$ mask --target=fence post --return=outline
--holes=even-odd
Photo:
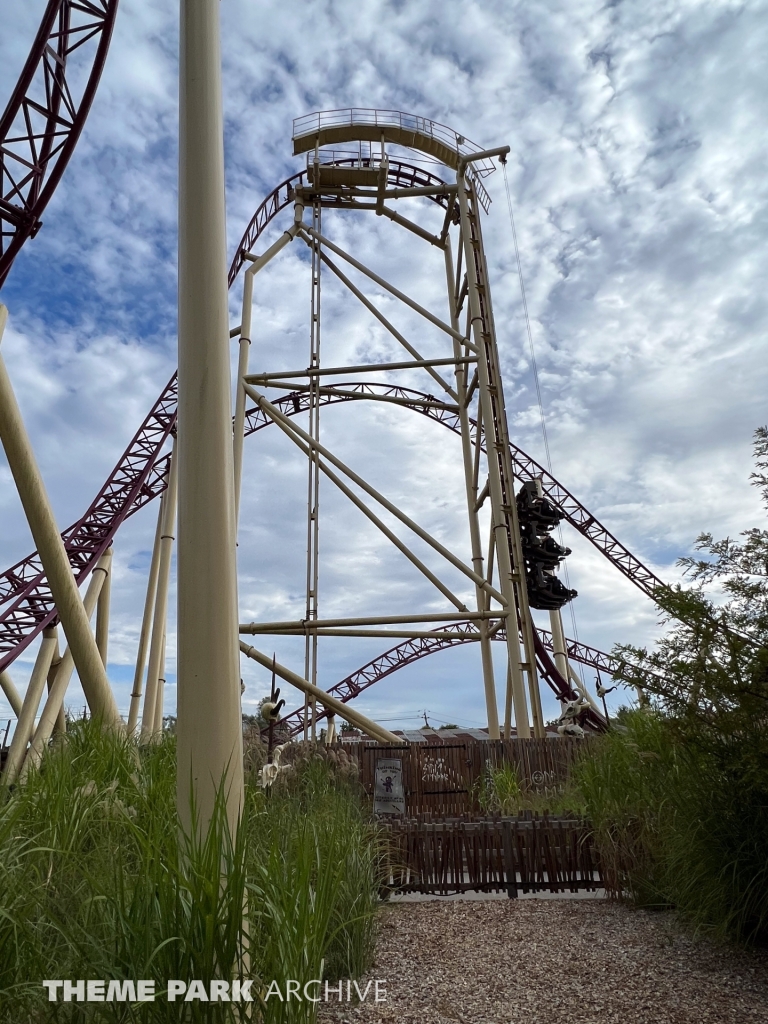
[[[504,869],[507,894],[509,898],[518,898],[518,892],[512,840],[512,825],[511,821],[507,819],[502,822],[502,839],[504,859]]]

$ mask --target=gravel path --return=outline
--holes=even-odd
[[[387,1002],[352,1005],[320,1004],[319,1023],[332,1024],[516,1024],[756,1024],[768,1024],[768,951],[748,952],[690,938],[668,914],[639,911],[605,900],[509,900],[405,903],[385,907],[381,912],[376,961],[370,977],[386,979]]]

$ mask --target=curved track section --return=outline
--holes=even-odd
[[[510,443],[513,468],[516,477],[523,482],[540,478],[544,492],[562,511],[567,521],[584,536],[624,575],[649,597],[654,598],[656,589],[664,586],[663,582],[635,556],[569,491],[543,467],[518,447]],[[410,408],[460,434],[459,412],[454,412],[433,396],[407,388],[374,383],[338,384],[339,396],[331,394],[321,396],[322,404],[386,397]],[[257,408],[246,412],[246,433],[266,425],[267,418]],[[307,410],[309,398],[303,393],[291,396],[294,405],[298,403],[297,412]],[[342,392],[357,392],[345,397]],[[333,386],[324,388],[330,393]]]
[[[236,279],[245,261],[246,254],[250,252],[261,234],[275,216],[294,200],[296,186],[306,183],[308,171],[304,170],[283,181],[262,203],[257,209],[248,226],[239,244],[229,270],[228,279],[230,288]],[[439,186],[445,184],[440,178],[423,169],[402,161],[393,160],[389,163],[388,184],[396,188]],[[371,165],[370,159],[349,158],[332,161],[334,166],[358,166],[367,167]],[[447,209],[449,199],[444,194],[425,197]],[[340,208],[350,208],[350,203],[340,199],[336,205]],[[324,206],[334,205],[324,199]]]
[[[330,688],[327,692],[345,703],[355,698],[370,686],[404,667],[432,654],[464,644],[479,641],[479,633],[474,637],[466,637],[467,632],[476,632],[476,627],[471,620],[440,626],[441,634],[454,632],[461,634],[452,639],[442,636],[433,638],[423,637],[404,641],[361,667]],[[571,659],[614,675],[621,675],[622,667],[619,661],[599,650],[569,641],[568,654]],[[303,708],[298,708],[281,718],[281,725],[286,725],[291,736],[303,731]],[[552,634],[545,630],[537,630],[543,647],[548,653],[553,650]],[[598,721],[597,716],[590,716],[589,725],[602,728],[602,718]],[[493,640],[506,641],[506,631],[502,629],[493,636]],[[324,708],[317,707],[317,719],[323,719],[328,716]]]
[[[39,29],[20,77],[0,121],[0,288],[5,281],[14,259],[27,239],[35,236],[42,224],[40,217],[57,186],[73,152],[90,109],[106,59],[119,0],[49,0]],[[71,53],[86,47],[89,70],[78,96],[74,94],[69,66]],[[82,80],[82,68],[78,68],[76,79]]]
[[[78,583],[86,578],[100,555],[112,541],[121,523],[164,490],[169,455],[161,457],[162,448],[176,423],[176,379],[174,375],[86,514],[62,534]],[[7,668],[55,616],[51,595],[36,554],[31,554],[0,576],[0,604],[13,602],[0,616],[0,669]],[[335,394],[333,386],[327,386],[320,400],[324,406],[367,400],[386,400],[413,410],[459,433],[458,415],[427,394],[397,385],[361,382],[344,383]],[[601,531],[611,537],[625,555],[624,563],[640,566],[648,575],[653,575],[630,552],[616,541],[565,488],[519,448],[511,446],[515,471],[523,481],[542,475],[547,492],[553,495],[566,494],[570,505],[561,506],[570,523],[575,508],[580,518],[589,519],[597,526],[596,537],[585,534],[609,560],[617,564],[611,550],[600,546]],[[309,399],[306,391],[282,396],[274,403],[290,416],[306,412]],[[256,407],[246,411],[245,430],[246,436],[269,426],[272,421]],[[544,644],[537,651],[542,674],[551,687],[559,676]],[[599,667],[611,672],[612,659],[603,654],[604,661]],[[634,583],[635,578],[622,568]]]
[[[111,543],[121,523],[164,489],[165,464],[155,468],[158,456],[176,422],[177,389],[174,375],[124,453],[118,464],[83,517],[62,534],[71,567],[79,585],[87,577],[104,551]],[[37,554],[33,553],[0,576],[0,603],[11,603],[0,616],[0,671],[8,667],[56,616],[52,594]]]
[[[104,550],[109,546],[122,522],[164,491],[169,455],[161,456],[162,449],[175,426],[177,390],[175,374],[85,515],[62,534],[72,567],[79,583],[85,579]],[[55,616],[52,597],[37,555],[33,553],[0,575],[0,604],[12,603],[0,616],[0,670],[7,668]],[[360,382],[350,384],[345,382],[335,394],[333,385],[326,387],[321,399],[323,406],[368,400],[386,400],[418,412],[458,433],[460,429],[457,414],[436,401],[432,406],[430,395],[397,385]],[[552,477],[520,449],[511,445],[515,471],[523,481],[543,474],[550,494],[565,493],[581,516],[588,517],[589,512]],[[290,417],[306,412],[309,400],[306,391],[282,396],[274,402]],[[549,655],[546,643],[536,647],[540,670],[550,686],[558,693],[563,689],[556,684],[560,677]],[[245,430],[246,436],[269,426],[272,421],[256,407],[246,411]],[[584,662],[613,673],[616,665],[609,655],[596,652],[603,659],[599,664],[589,660]],[[645,568],[623,545],[626,558]],[[601,548],[598,540],[588,537],[613,562],[612,553]],[[588,659],[594,649],[576,645]],[[574,652],[575,660],[584,660]],[[566,516],[572,521],[566,505]],[[572,691],[563,698],[571,699]]]

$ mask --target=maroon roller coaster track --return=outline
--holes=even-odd
[[[476,626],[471,620],[439,626],[441,636],[410,639],[399,644],[368,662],[326,691],[344,703],[353,699],[370,686],[406,666],[412,664],[429,655],[480,639]],[[568,641],[568,653],[570,658],[612,675],[622,671],[618,661],[600,650],[572,641]],[[281,717],[281,726],[285,727],[290,735],[296,735],[304,729],[304,711],[303,706]],[[552,633],[545,630],[537,630],[540,642],[549,653],[553,651]],[[493,635],[494,640],[506,642],[506,632],[503,628]],[[327,717],[327,710],[318,706],[316,717],[321,720]],[[445,632],[462,634],[452,638],[444,637]],[[467,637],[466,632],[475,632],[475,637]]]
[[[122,522],[164,491],[169,456],[160,453],[175,427],[177,395],[176,378],[174,374],[85,515],[61,534],[79,585],[85,580],[104,551],[108,548]],[[6,669],[56,616],[52,595],[36,552],[0,574],[0,605],[8,605],[0,616],[0,670]],[[522,480],[540,479],[545,492],[559,507],[568,521],[625,575],[651,598],[662,583],[561,484],[521,449],[511,445],[514,473]],[[459,433],[458,415],[436,403],[431,408],[428,395],[397,386],[360,383],[343,386],[344,394],[334,394],[330,387],[321,399],[324,405],[382,397],[393,399]],[[397,668],[451,644],[466,641],[459,637],[436,644],[431,640],[399,645],[337,685],[348,699]],[[305,179],[305,170],[282,182],[257,209],[239,245],[228,275],[232,285],[246,257],[274,217],[293,200],[294,187]],[[571,699],[576,695],[568,680],[563,680],[550,656],[552,638],[545,631],[536,637],[536,657],[542,676],[561,699]],[[424,170],[400,161],[390,164],[389,183],[395,187],[438,184],[441,180]],[[620,675],[623,667],[616,659],[591,647],[570,642],[570,656],[601,671]],[[306,411],[308,396],[304,393],[284,395],[277,403],[289,416]],[[259,410],[250,409],[246,418],[246,433],[253,433],[271,423]],[[430,200],[446,206],[446,197],[432,196]],[[106,29],[99,48],[107,49]],[[69,4],[80,9],[90,5]]]
[[[88,115],[106,59],[119,0],[49,0],[38,31],[20,77],[0,121],[0,287],[4,282],[16,256],[28,238],[33,238],[41,226],[41,215],[54,192],[71,157]],[[89,68],[84,76],[82,67],[77,68],[77,81],[86,81],[78,96],[73,93],[70,57],[78,49]]]

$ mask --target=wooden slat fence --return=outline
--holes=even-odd
[[[382,826],[387,839],[387,861],[383,866],[384,886],[394,891],[447,894],[470,891],[505,891],[512,898],[520,892],[596,890],[602,886],[601,872],[588,824],[575,818],[557,818],[528,814],[517,818],[408,819],[388,822]]]
[[[489,766],[495,768],[510,764],[514,766],[523,789],[544,796],[558,792],[567,780],[570,769],[575,760],[589,746],[589,741],[567,738],[547,739],[421,743],[388,746],[370,742],[343,745],[350,757],[357,758],[363,786],[368,795],[373,796],[376,762],[380,758],[400,758],[402,762],[406,815],[429,813],[452,817],[482,812],[478,802],[480,779]]]

